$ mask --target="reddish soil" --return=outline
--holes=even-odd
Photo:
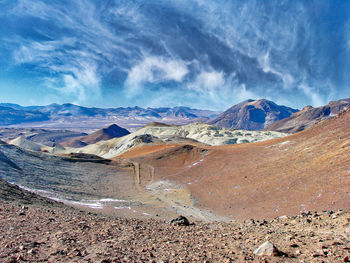
[[[189,188],[199,207],[203,206],[217,213],[235,218],[262,218],[296,214],[303,210],[322,210],[342,208],[350,208],[350,111],[336,117],[319,123],[311,128],[299,133],[283,138],[257,143],[201,148],[192,146],[188,148],[181,146],[166,149],[133,159],[134,161],[153,166],[155,171],[153,181],[159,179],[168,179]]]

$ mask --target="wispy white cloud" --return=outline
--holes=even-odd
[[[263,71],[266,73],[271,73],[279,77],[283,82],[283,89],[288,90],[292,89],[295,84],[295,81],[293,76],[288,72],[283,73],[273,68],[270,62],[270,55],[269,50],[266,54],[257,58],[261,66]],[[282,68],[279,70],[283,70]]]
[[[197,91],[210,92],[214,92],[217,90],[222,88],[225,84],[225,79],[224,74],[223,72],[209,71],[204,71],[200,72],[196,77],[196,78],[193,82],[188,85],[189,88]]]
[[[126,87],[128,88],[128,92],[129,96],[133,96],[138,92],[142,90],[143,86],[148,83],[158,83],[172,81],[178,82],[182,82],[184,78],[188,73],[189,71],[185,62],[180,60],[172,59],[168,59],[163,57],[159,57],[149,56],[151,57],[146,57],[139,63],[133,67],[130,70],[126,80]]]
[[[66,96],[74,99],[74,103],[80,104],[83,103],[90,97],[94,98],[96,100],[100,99],[101,93],[100,84],[101,86],[101,78],[97,72],[97,66],[92,60],[89,64],[84,61],[77,66],[70,68],[66,68],[62,69],[54,68],[59,72],[63,73],[56,77],[49,77],[45,78],[45,84],[46,86],[56,90]]]

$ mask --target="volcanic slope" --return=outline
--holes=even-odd
[[[243,143],[261,141],[286,136],[286,134],[282,133],[266,131],[255,131],[231,130],[202,123],[195,123],[183,126],[170,125],[154,122],[124,137],[101,142],[79,149],[78,152],[95,154],[107,158],[112,158],[125,152],[135,147],[144,145],[179,144],[187,144],[198,145],[202,144],[211,145],[221,145]],[[77,150],[68,149],[69,150],[75,151]]]
[[[320,121],[334,116],[346,109],[350,108],[350,99],[341,99],[343,100],[333,101],[330,102],[326,105],[315,108],[311,106],[306,106],[300,111],[293,114],[289,117],[276,122],[266,128],[265,130],[277,131],[282,132],[293,133],[301,131],[310,127],[314,124]]]
[[[153,181],[159,180],[172,182],[182,185],[190,190],[192,197],[201,205],[221,215],[237,218],[258,218],[273,217],[286,214],[294,214],[304,210],[317,210],[343,208],[350,208],[350,112],[345,112],[336,117],[321,122],[311,128],[299,133],[286,137],[257,143],[211,147],[185,149],[181,146],[169,148],[139,157],[136,150],[135,159],[130,152],[129,156],[133,161],[152,166],[154,170],[154,176]]]

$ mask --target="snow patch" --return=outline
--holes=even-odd
[[[201,163],[204,159],[202,159],[198,161],[188,166],[188,167],[192,167],[197,165]]]

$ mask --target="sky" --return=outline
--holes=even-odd
[[[342,0],[271,0],[267,1],[257,0],[98,0],[0,0],[0,102],[9,102],[24,105],[46,105],[52,103],[73,103],[84,106],[113,107],[139,106],[144,107],[179,106],[217,110],[223,110],[244,100],[265,98],[290,107],[301,108],[306,105],[319,106],[338,99],[350,97],[350,1]]]

